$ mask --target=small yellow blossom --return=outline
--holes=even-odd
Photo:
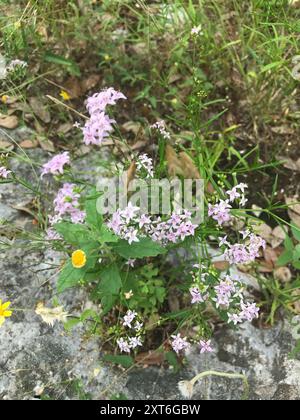
[[[106,54],[104,56],[104,60],[106,61],[110,61],[111,59],[110,55]]]
[[[71,97],[68,92],[67,92],[63,90],[61,90],[60,95],[63,99],[63,100],[67,101],[71,99]]]
[[[81,268],[85,266],[86,262],[86,255],[84,251],[80,250],[77,250],[72,253],[72,264],[74,268]]]
[[[8,97],[7,95],[3,95],[1,98],[1,102],[5,104],[7,103]]]
[[[0,327],[2,326],[5,321],[5,318],[7,318],[11,316],[12,315],[12,311],[7,309],[11,304],[11,302],[7,302],[2,304],[2,300],[0,298]]]

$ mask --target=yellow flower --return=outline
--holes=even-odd
[[[0,298],[0,327],[2,326],[5,321],[5,318],[7,318],[11,316],[12,315],[12,311],[6,309],[11,305],[11,302],[7,302],[2,304],[2,300]]]
[[[74,268],[81,268],[85,266],[86,262],[86,255],[84,251],[80,250],[77,250],[72,253],[72,264]]]
[[[7,95],[3,95],[1,98],[1,102],[5,104],[7,103],[8,97]]]
[[[71,97],[68,92],[67,92],[63,90],[61,90],[60,95],[65,101],[67,101],[71,99]]]

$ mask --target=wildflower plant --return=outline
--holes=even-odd
[[[182,354],[196,343],[201,354],[213,351],[210,315],[212,310],[225,322],[233,326],[243,322],[248,322],[258,317],[259,310],[255,302],[247,300],[245,296],[246,286],[237,275],[233,276],[228,268],[227,272],[222,272],[215,268],[208,250],[208,244],[217,245],[218,252],[229,264],[252,264],[265,246],[264,240],[255,234],[251,222],[245,211],[247,184],[237,182],[231,187],[220,187],[205,197],[205,218],[201,221],[196,220],[190,208],[176,208],[174,196],[169,214],[145,212],[127,190],[127,203],[109,214],[102,212],[99,203],[103,192],[81,180],[79,176],[68,171],[72,168],[72,158],[68,152],[63,152],[51,158],[40,170],[41,183],[52,176],[61,183],[48,216],[43,240],[45,246],[63,252],[63,263],[58,275],[57,290],[60,294],[73,287],[86,287],[90,291],[92,300],[101,305],[98,313],[89,313],[103,337],[103,341],[110,343],[110,351],[128,354],[153,346],[155,333],[165,328],[164,339],[160,344],[169,346],[177,354]],[[83,126],[78,122],[76,126],[82,133],[84,144],[98,147],[111,135],[118,132],[116,120],[112,118],[113,107],[126,96],[111,87],[89,97],[85,103],[88,116]],[[160,121],[149,127],[149,133],[158,139],[160,153],[153,157],[146,153],[130,154],[134,167],[135,177],[149,183],[158,173],[166,175],[166,161],[172,136],[164,121]],[[52,311],[40,306],[37,313],[45,317],[52,326],[54,318],[75,326],[77,320],[66,314],[61,307]],[[182,269],[167,262],[171,258],[184,249],[188,250],[195,260],[187,260]],[[0,167],[0,175],[3,181],[18,179],[9,169],[7,165]],[[231,230],[232,222],[243,219],[244,228],[235,235]],[[177,310],[170,312],[171,291],[176,292]],[[119,141],[130,151],[130,146],[121,137]],[[89,317],[82,316],[78,319],[79,323]],[[184,156],[185,161],[194,162],[190,157]],[[194,200],[195,208],[201,205]]]

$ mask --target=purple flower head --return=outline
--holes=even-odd
[[[201,339],[199,343],[200,349],[200,353],[202,354],[208,352],[212,352],[213,350],[213,348],[211,346],[211,340],[206,340],[208,341],[202,340]]]
[[[127,326],[128,328],[132,328],[131,324],[132,322],[135,318],[137,314],[135,311],[128,310],[123,319],[123,326]]]
[[[174,339],[173,340],[171,343],[171,345],[174,351],[178,354],[180,351],[185,350],[190,347],[190,345],[187,341],[185,337],[183,338],[182,339],[179,332],[177,335],[173,335],[170,337]]]
[[[113,130],[112,124],[115,123],[115,120],[109,118],[104,112],[101,112],[96,114],[91,115],[90,119],[86,122],[84,127],[82,129],[84,137],[84,143],[87,145],[92,144],[97,145],[101,145],[104,139],[109,136],[109,135]]]
[[[218,222],[219,226],[227,222],[231,219],[230,210],[231,206],[228,202],[228,200],[220,200],[220,202],[214,205],[209,204],[208,211],[208,215]]]
[[[248,303],[241,302],[241,311],[239,315],[243,320],[251,321],[255,318],[258,318],[259,314],[259,309],[256,305],[255,303],[251,303],[247,302]]]
[[[41,175],[42,177],[47,174],[52,173],[50,174],[56,175],[63,174],[64,170],[64,165],[69,164],[70,162],[70,157],[68,152],[64,152],[55,156],[49,161],[45,164],[44,163],[42,173]]]
[[[1,178],[7,179],[8,175],[12,172],[6,169],[8,168],[3,167],[0,167],[0,178]]]
[[[128,342],[122,338],[121,338],[117,340],[117,343],[121,352],[131,353],[130,352],[130,346]]]
[[[115,88],[110,87],[98,93],[96,93],[89,97],[86,102],[86,107],[90,115],[92,115],[100,113],[104,111],[105,111],[107,105],[115,105],[117,100],[122,99],[127,99],[124,94],[115,90],[113,89]]]
[[[198,287],[193,287],[189,289],[192,298],[191,303],[192,304],[196,303],[200,303],[204,302],[204,299],[201,293],[200,292]]]
[[[129,344],[130,348],[134,349],[135,348],[138,346],[142,346],[143,345],[141,341],[141,338],[137,336],[138,337],[130,337],[129,340]]]

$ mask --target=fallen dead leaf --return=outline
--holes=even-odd
[[[126,191],[127,191],[130,184],[133,180],[135,176],[136,170],[136,163],[133,161],[130,165],[130,166],[127,171],[126,184]]]
[[[164,360],[164,353],[161,351],[150,351],[148,352],[143,352],[138,354],[135,358],[136,363],[141,366],[146,366],[157,365],[159,366],[163,364]]]
[[[70,98],[70,99],[74,99],[78,98],[83,95],[84,92],[81,85],[80,81],[77,77],[73,76],[69,77],[63,86],[65,91],[69,94]]]
[[[284,157],[278,156],[278,160],[284,161],[283,162],[283,166],[288,169],[295,171],[300,171],[300,159],[299,157],[296,161],[288,157]]]
[[[81,86],[82,90],[84,93],[90,90],[96,86],[99,83],[100,79],[100,75],[98,74],[92,74],[81,82]]]
[[[29,98],[29,103],[35,115],[39,118],[45,123],[49,123],[51,121],[51,117],[50,113],[47,108],[47,106],[40,98],[36,97],[33,97]]]
[[[180,160],[179,160],[175,151],[173,147],[167,144],[166,147],[165,154],[168,168],[168,172],[171,177],[173,177],[177,175],[179,175],[183,176],[184,174],[182,169]]]
[[[0,140],[0,150],[10,151],[14,149],[14,145],[13,144],[9,142],[4,140]]]
[[[15,115],[7,116],[1,114],[0,117],[0,126],[9,129],[13,129],[17,127],[18,125],[18,119]]]
[[[74,126],[73,125],[72,123],[68,122],[66,123],[64,123],[60,125],[59,126],[57,129],[57,133],[67,134],[68,132],[72,130]]]
[[[273,230],[271,227],[264,223],[254,226],[254,231],[258,234],[270,244],[271,244],[272,248],[276,248],[283,242],[285,238],[287,233],[287,229],[281,226],[276,226]]]
[[[288,210],[288,214],[291,220],[294,224],[300,228],[300,208],[299,197],[297,196],[293,196],[295,197],[285,197],[285,201],[288,206],[289,206]]]
[[[226,261],[216,261],[212,263],[214,267],[218,270],[223,271],[227,270],[229,266],[229,263]]]
[[[179,158],[181,163],[181,167],[183,171],[184,177],[188,179],[201,179],[200,174],[198,169],[194,163],[194,162],[188,154],[184,152],[180,152],[179,154]]]
[[[294,134],[295,132],[295,130],[290,127],[286,125],[281,125],[283,126],[271,127],[271,131],[277,134]]]
[[[20,143],[20,147],[24,149],[32,149],[36,148],[39,144],[40,143],[36,140],[32,140],[28,139],[29,140],[24,140]]]
[[[51,152],[55,152],[55,148],[53,142],[51,140],[44,138],[40,137],[39,136],[38,141],[40,145],[43,150]]]
[[[138,134],[141,128],[141,124],[140,122],[132,121],[128,121],[122,125],[122,128],[127,132],[132,132],[136,135]]]
[[[274,271],[274,277],[284,283],[286,283],[290,281],[292,277],[292,276],[291,272],[289,268],[284,266],[282,267],[276,268]]]

